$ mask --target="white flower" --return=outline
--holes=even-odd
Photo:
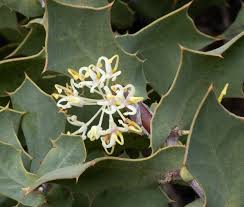
[[[82,122],[78,120],[76,115],[72,115],[67,117],[68,122],[72,125],[79,127],[73,134],[77,135],[78,133],[84,139],[88,138],[92,141],[100,139],[103,147],[108,154],[112,154],[116,143],[123,145],[124,141],[123,133],[128,132],[141,133],[142,129],[134,122],[127,117],[129,115],[135,115],[137,111],[135,104],[143,100],[143,97],[135,97],[135,87],[131,84],[123,86],[119,84],[112,85],[111,82],[115,82],[122,71],[118,71],[119,56],[116,55],[109,59],[103,56],[99,58],[96,65],[90,65],[87,67],[81,67],[78,72],[72,69],[68,69],[68,71],[72,77],[70,81],[70,85],[66,84],[66,86],[54,85],[58,92],[52,95],[54,98],[58,99],[57,106],[63,110],[74,107],[82,107],[86,105],[97,105],[101,108],[86,122]],[[81,92],[84,88],[88,88],[90,92],[96,94],[98,98],[88,98],[82,95]],[[109,116],[109,126],[107,129],[103,129],[104,121],[104,116]],[[92,124],[100,114],[99,123],[97,124]]]

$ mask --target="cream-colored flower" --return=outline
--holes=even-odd
[[[103,56],[98,59],[96,65],[90,65],[87,67],[81,67],[78,72],[72,69],[67,70],[72,77],[70,81],[70,85],[66,83],[66,86],[56,85],[57,93],[53,94],[54,98],[58,99],[57,106],[64,110],[74,107],[82,107],[86,105],[95,105],[100,106],[100,109],[86,122],[79,121],[76,115],[72,115],[67,117],[68,122],[72,125],[79,127],[76,131],[70,134],[80,135],[84,139],[88,138],[92,141],[100,139],[103,147],[108,154],[112,154],[116,143],[122,145],[124,144],[124,140],[123,133],[126,132],[141,133],[142,129],[134,122],[127,117],[129,115],[134,115],[138,112],[135,104],[143,100],[143,97],[135,97],[135,87],[131,84],[123,86],[119,84],[112,84],[122,72],[118,70],[119,56],[116,55],[109,59]],[[88,98],[81,94],[81,92],[84,88],[88,88],[90,93],[96,94],[98,98]],[[108,116],[109,118],[108,128],[103,130],[104,120],[104,116]],[[99,123],[95,124],[94,125],[95,119],[100,116]]]

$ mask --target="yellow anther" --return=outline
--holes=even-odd
[[[142,101],[145,99],[142,97],[131,97],[128,102],[131,104],[134,104]]]
[[[76,70],[70,68],[69,67],[68,72],[74,79],[74,80],[78,80],[78,79],[82,80],[85,78],[82,78]]]
[[[99,71],[97,71],[96,78],[99,79],[100,79],[101,75]]]
[[[95,127],[91,127],[91,128],[87,135],[90,140],[91,141],[95,141],[96,139],[96,128]]]
[[[141,128],[138,124],[131,120],[127,118],[125,121],[128,123],[129,127],[130,130],[136,133],[142,133],[142,129]]]
[[[113,85],[112,87],[111,85],[111,90],[114,92],[116,92],[117,87]]]
[[[118,144],[123,145],[124,143],[124,139],[123,134],[119,131],[117,131],[116,134],[112,134],[112,136]]]
[[[114,55],[113,57],[109,59],[109,63],[110,61],[111,65],[115,58],[116,63],[115,61],[115,64],[113,68],[112,67],[112,72],[113,72],[117,71],[118,67],[119,59],[119,55]]]
[[[97,67],[101,68],[103,66],[101,62],[100,61],[97,65]]]
[[[60,95],[56,93],[52,93],[54,94],[50,94],[56,99],[57,99],[61,96]]]
[[[225,85],[218,98],[218,102],[221,103],[222,100],[225,95],[226,95],[228,87],[229,87],[229,83],[225,84]]]
[[[121,102],[117,101],[115,103],[116,106],[120,106],[121,104]]]

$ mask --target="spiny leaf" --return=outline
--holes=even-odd
[[[0,142],[0,180],[2,181],[0,187],[0,193],[3,195],[13,199],[25,205],[30,206],[37,206],[44,202],[44,199],[42,195],[35,192],[29,193],[31,194],[26,195],[22,189],[23,188],[29,185],[35,181],[37,177],[34,175],[29,173],[24,169],[23,164],[21,158],[21,151],[14,148],[13,146]]]
[[[20,0],[22,1],[16,0],[0,0],[0,6],[4,5],[18,12],[19,12],[28,17],[33,17],[42,15],[43,11],[40,4],[39,0]]]
[[[242,6],[239,12],[237,17],[231,26],[227,29],[223,35],[225,38],[230,39],[242,32],[244,31],[244,3],[242,3]]]
[[[26,141],[29,153],[33,158],[31,166],[31,171],[36,171],[41,163],[44,157],[51,147],[51,143],[50,139],[53,139],[57,137],[64,131],[65,125],[65,118],[63,114],[57,112],[56,104],[52,97],[42,91],[32,82],[30,78],[26,77],[25,81],[22,84],[15,92],[11,93],[11,99],[14,109],[26,112],[23,118],[22,123],[22,129],[25,136]]]
[[[180,51],[179,44],[183,45],[186,47],[196,49],[200,49],[207,45],[211,40],[210,38],[199,33],[187,13],[190,3],[169,14],[158,19],[135,34],[129,34],[117,37],[117,41],[127,51],[131,53],[137,53],[140,58],[144,59],[143,68],[145,72],[146,78],[158,93],[165,93],[170,86],[176,73],[178,65],[180,61]]]
[[[200,199],[198,199],[186,205],[185,207],[203,207],[204,204],[202,200]]]
[[[4,59],[4,58],[10,54],[18,45],[18,43],[11,43],[7,44],[1,47],[0,50],[0,60]]]
[[[48,153],[44,159],[37,173],[37,174],[41,176],[51,171],[55,170],[80,163],[85,162],[86,158],[86,151],[83,140],[82,140],[80,136],[74,136],[62,134],[60,137],[53,141],[52,140],[53,146],[53,147]]]
[[[204,98],[198,109],[191,127],[191,133],[189,136],[188,145],[185,164],[189,170],[196,178],[203,188],[206,196],[204,204],[210,207],[223,206],[239,207],[244,205],[244,200],[242,192],[244,191],[244,185],[243,187],[244,180],[243,175],[244,165],[243,167],[244,156],[242,152],[242,148],[244,144],[243,133],[244,135],[244,119],[236,116],[230,113],[219,104],[212,90],[210,89]]]
[[[42,19],[35,19],[31,21],[25,26],[28,28],[30,28],[30,30],[24,39],[19,45],[12,53],[7,56],[7,58],[19,56],[30,56],[35,54],[41,51],[44,46],[45,38],[45,30],[40,21],[39,23],[38,20],[42,21],[40,20]]]
[[[13,207],[16,203],[17,202],[7,197],[0,195],[0,205],[6,207]]]
[[[7,7],[3,6],[2,7],[0,2],[0,32],[1,34],[1,30],[4,29],[9,28],[7,29],[12,29],[17,31],[18,30],[17,25],[17,20],[16,13]]]
[[[63,3],[69,4],[72,5],[77,5],[85,7],[90,7],[97,8],[105,6],[108,4],[108,0],[81,0],[83,1],[79,0],[58,0],[58,2]]]
[[[177,169],[181,167],[182,159],[182,153],[184,153],[184,147],[177,147],[173,147],[162,149],[150,157],[143,159],[137,159],[135,160],[109,157],[98,162],[92,167],[86,170],[80,177],[78,183],[70,186],[74,192],[86,193],[93,198],[90,205],[98,207],[106,206],[108,205],[121,207],[124,206],[140,206],[144,207],[155,206],[160,206],[164,207],[168,206],[168,200],[162,192],[157,181],[168,171]]]
[[[41,52],[35,55],[23,58],[17,58],[0,61],[0,96],[7,96],[6,92],[9,92],[15,90],[23,81],[25,77],[25,73],[29,75],[34,81],[38,80],[42,71],[44,67],[45,62],[44,55],[44,51],[41,51]]]
[[[155,1],[147,0],[142,0],[138,1],[129,1],[129,6],[135,11],[138,16],[143,17],[148,23],[148,21],[152,21],[160,17],[169,13],[178,7],[177,6],[178,1],[181,3],[182,1],[185,3],[190,1],[188,0],[165,0],[153,0]]]
[[[182,58],[181,63],[173,84],[167,94],[163,96],[153,118],[152,125],[152,146],[154,150],[160,147],[169,134],[172,129],[177,126],[181,129],[188,129],[199,104],[201,101],[210,84],[213,83],[215,87],[217,94],[221,94],[220,93],[227,83],[229,83],[229,87],[227,91],[227,97],[234,97],[243,96],[242,86],[244,74],[243,66],[244,60],[241,56],[244,52],[244,40],[243,33],[233,41],[227,47],[223,46],[224,50],[221,55],[216,53],[211,52],[207,53],[194,51],[182,47]]]
[[[4,107],[5,108],[0,107],[0,141],[14,146],[16,149],[20,150],[26,154],[29,158],[29,156],[22,147],[21,144],[18,139],[17,135],[20,124],[21,117],[22,117],[24,113],[17,111],[9,109],[8,106]]]
[[[67,187],[59,185],[52,185],[51,188],[48,193],[46,197],[47,203],[42,207],[72,207],[74,202],[74,199],[71,191]],[[84,206],[82,205],[82,207],[86,207]]]
[[[111,23],[114,28],[121,30],[129,29],[133,24],[134,20],[134,13],[126,3],[120,0],[115,0],[115,2],[113,4],[111,11]]]
[[[122,84],[134,83],[138,94],[142,96],[146,96],[145,89],[145,80],[142,71],[142,63],[137,59],[135,55],[128,54],[121,50],[115,41],[110,26],[110,19],[109,21],[111,4],[105,7],[99,8],[98,9],[78,6],[74,6],[67,4],[63,4],[54,0],[49,0],[47,6],[46,24],[47,36],[47,54],[48,52],[47,70],[50,70],[67,74],[67,68],[73,68],[78,69],[83,66],[87,66],[91,64],[96,64],[97,60],[100,56],[105,56],[109,58],[116,54],[120,56],[119,68],[122,72],[120,79]]]

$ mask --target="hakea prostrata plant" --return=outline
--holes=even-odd
[[[112,154],[117,143],[123,146],[124,142],[123,132],[131,132],[141,134],[143,129],[135,122],[131,120],[128,116],[134,116],[137,112],[137,107],[134,105],[142,101],[144,97],[136,97],[135,94],[136,88],[131,84],[121,85],[115,82],[121,73],[118,69],[119,59],[119,55],[115,55],[109,59],[107,57],[101,56],[97,61],[96,65],[92,64],[87,67],[81,67],[78,72],[72,69],[68,69],[69,74],[71,75],[70,84],[66,84],[66,86],[54,85],[58,92],[53,94],[53,97],[57,99],[57,106],[63,111],[64,111],[73,107],[82,107],[86,105],[97,105],[101,108],[91,117],[89,121],[85,122],[78,120],[76,115],[67,115],[67,121],[71,124],[80,128],[70,134],[81,135],[84,141],[87,137],[92,141],[100,139],[107,154]],[[100,97],[98,99],[85,97],[81,92],[83,88],[88,88],[90,93],[94,93]],[[103,128],[105,114],[109,117],[108,129]],[[100,114],[99,122],[95,124],[94,121]]]

